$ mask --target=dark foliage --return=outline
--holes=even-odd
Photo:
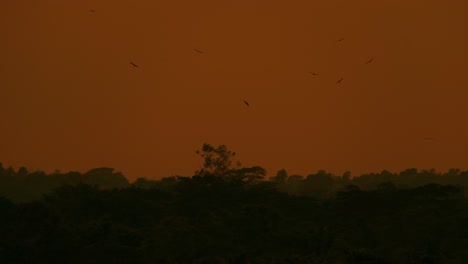
[[[284,169],[268,181],[264,180],[265,170],[257,166],[249,168],[231,167],[230,157],[235,155],[224,147],[205,146],[201,154],[207,161],[204,168],[191,177],[174,176],[157,180],[139,179],[131,184],[120,174],[109,168],[98,168],[85,173],[50,174],[0,168],[0,239],[0,263],[414,263],[464,263],[468,257],[468,229],[466,225],[468,218],[468,203],[464,193],[468,173],[453,169],[444,174],[428,171],[406,170],[396,175],[387,171],[351,178],[349,171],[339,178],[323,171],[303,177],[299,175],[288,175]]]

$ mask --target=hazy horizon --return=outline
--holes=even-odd
[[[398,172],[409,168],[447,170],[451,168],[468,169],[464,150],[468,149],[468,123],[463,121],[468,113],[466,106],[468,74],[468,2],[460,0],[442,2],[430,1],[313,1],[299,0],[286,3],[278,1],[156,1],[144,0],[122,1],[99,0],[71,1],[48,0],[44,1],[5,1],[0,9],[0,99],[0,161],[3,165],[51,172],[55,170],[84,172],[97,167],[113,167],[132,181],[139,177],[156,178],[178,175],[190,175],[202,165],[202,159],[194,153],[205,143],[227,146],[245,166],[263,166],[270,177],[283,167],[290,174],[308,175],[322,169],[337,175],[349,170],[354,175],[385,170]]]

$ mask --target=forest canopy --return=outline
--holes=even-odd
[[[295,174],[289,175],[285,169],[278,171],[275,176],[266,179],[266,170],[260,166],[242,167],[241,162],[234,160],[236,153],[229,150],[224,144],[216,147],[206,143],[196,152],[203,160],[203,166],[190,176],[172,176],[164,177],[158,180],[151,180],[147,178],[138,178],[132,183],[121,173],[112,168],[103,167],[92,169],[84,173],[73,171],[65,173],[57,171],[50,174],[40,171],[29,171],[24,166],[15,171],[12,167],[4,168],[0,162],[0,196],[19,202],[39,199],[45,194],[61,186],[66,185],[88,184],[103,189],[116,189],[131,187],[164,189],[178,182],[182,182],[188,179],[198,179],[202,177],[212,177],[229,182],[248,185],[259,184],[273,186],[276,190],[293,195],[300,195],[321,198],[330,197],[351,185],[363,190],[370,190],[382,188],[382,186],[394,186],[400,188],[408,188],[417,187],[432,183],[447,185],[455,185],[465,189],[468,185],[468,172],[453,168],[444,173],[433,170],[419,170],[411,168],[395,173],[385,170],[378,173],[370,173],[351,177],[351,172],[347,171],[341,175],[334,175],[323,170],[305,176]]]
[[[465,224],[468,217],[468,203],[464,191],[468,183],[468,172],[452,169],[445,173],[411,168],[397,173],[386,171],[352,177],[350,171],[338,176],[322,170],[306,176],[288,174],[284,168],[266,180],[266,170],[260,166],[244,167],[233,159],[236,154],[223,145],[215,147],[205,143],[197,153],[203,158],[203,166],[191,176],[171,176],[156,180],[140,178],[131,183],[120,173],[111,168],[96,168],[84,173],[75,172],[46,174],[40,171],[29,172],[24,166],[18,169],[0,167],[0,263],[44,263],[461,263],[468,258],[468,229]]]

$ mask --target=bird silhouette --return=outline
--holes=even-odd
[[[341,39],[336,40],[336,42],[340,42],[344,40],[344,38],[339,38]]]
[[[313,72],[308,72],[311,74],[315,76],[317,76],[319,75]]]
[[[244,103],[248,106],[249,106],[249,103],[247,101],[243,100]]]
[[[339,79],[336,83],[337,84],[341,83],[343,80],[343,78]]]
[[[129,63],[134,67],[140,68],[139,67],[139,66],[132,62]]]
[[[372,58],[365,63],[367,64],[371,63],[374,59],[375,58]]]
[[[91,9],[91,10],[88,11],[95,13],[95,10]]]
[[[199,53],[204,54],[204,52],[197,49],[192,49],[195,51]]]

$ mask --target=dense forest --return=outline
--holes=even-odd
[[[47,174],[41,171],[30,172],[24,167],[17,169],[0,167],[0,263],[465,263],[468,258],[468,202],[465,193],[468,182],[468,171],[452,169],[445,173],[411,168],[398,173],[386,171],[352,177],[350,171],[338,176],[322,170],[306,176],[290,175],[283,169],[267,179],[265,169],[259,166],[245,167],[234,161],[235,154],[222,144],[216,148],[205,143],[197,153],[204,159],[204,165],[191,176],[175,176],[154,180],[140,178],[131,183],[120,173],[111,168],[97,168],[84,173],[75,172]]]

